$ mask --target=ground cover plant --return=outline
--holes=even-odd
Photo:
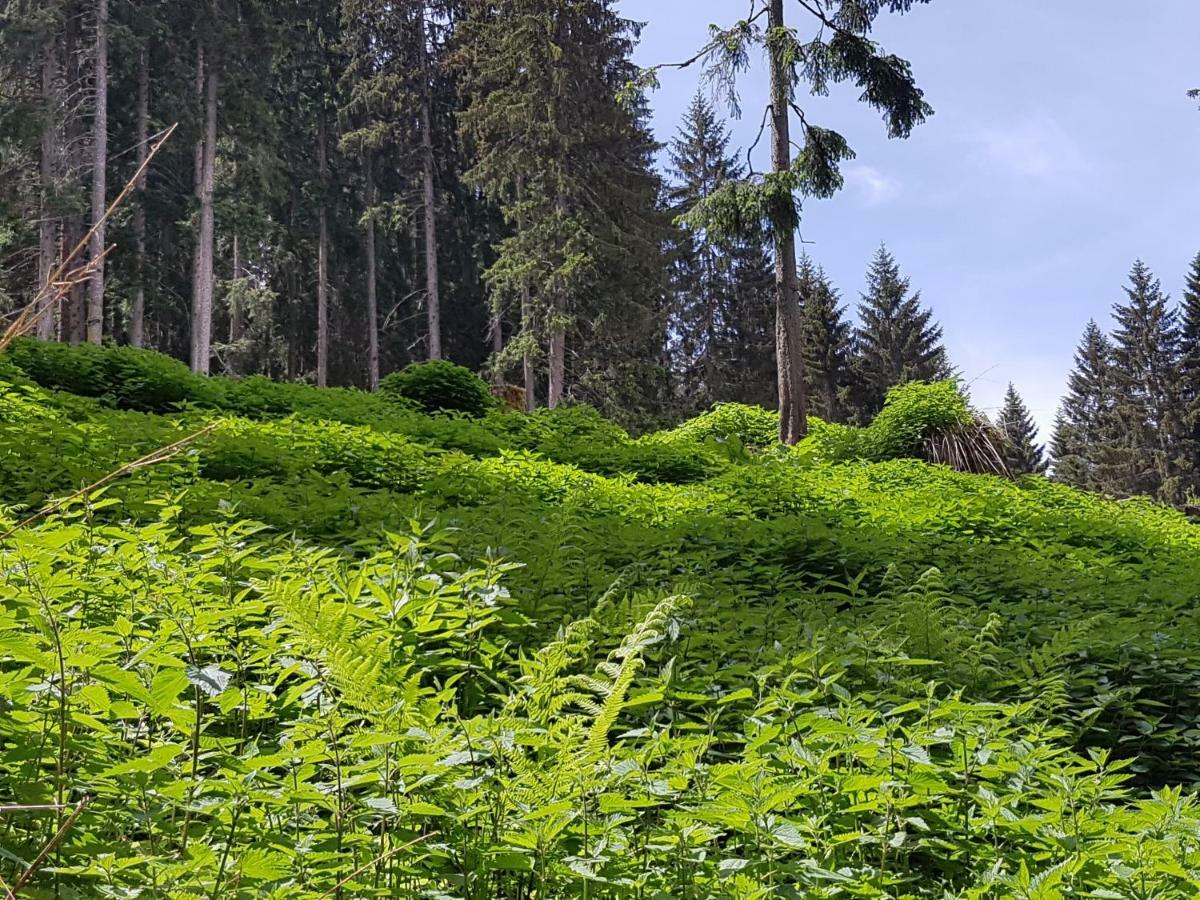
[[[586,409],[474,415],[428,413],[367,393],[345,404],[312,388],[214,380],[179,398],[156,358],[120,355],[144,380],[122,391],[53,379],[28,360],[43,351],[28,343],[0,364],[0,890],[31,897],[596,897],[1180,898],[1200,895],[1200,620],[1200,532],[1181,515],[1144,502],[1117,503],[1043,480],[966,475],[916,459],[930,430],[960,427],[971,413],[952,384],[907,387],[868,429],[817,425],[809,441],[791,450],[774,444],[772,415],[750,407],[722,406],[677,429],[635,438]],[[124,476],[18,528],[25,519],[131,460],[210,425],[216,427],[174,457]],[[55,348],[64,365],[109,370],[101,349]]]

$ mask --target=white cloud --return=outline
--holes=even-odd
[[[901,188],[900,181],[871,166],[862,164],[852,164],[842,169],[846,183],[858,193],[865,206],[876,206],[889,202],[899,195]]]
[[[967,136],[967,140],[978,149],[978,161],[991,171],[1000,168],[1022,179],[1076,184],[1094,174],[1095,165],[1087,156],[1079,144],[1056,119],[1044,112],[1026,116],[1008,123],[984,127]]]

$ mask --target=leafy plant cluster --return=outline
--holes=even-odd
[[[908,387],[873,425],[830,450],[821,430],[794,452],[770,445],[769,412],[725,406],[675,430],[634,439],[586,409],[486,416],[476,422],[403,410],[374,424],[229,416],[191,448],[6,534],[35,509],[212,420],[191,408],[164,416],[22,385],[0,393],[38,413],[0,423],[0,656],[0,879],[14,885],[81,804],[88,803],[22,889],[28,896],[565,897],[1187,898],[1200,892],[1200,815],[1193,792],[1200,746],[1200,534],[1182,516],[1145,502],[1115,503],[1043,480],[971,476],[906,457],[927,428],[958,423],[967,408],[950,386]],[[589,447],[645,455],[640,470],[586,471],[568,460]]]

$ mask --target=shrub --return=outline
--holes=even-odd
[[[424,363],[410,365],[403,370],[389,375],[381,382],[380,389],[385,395],[412,403],[425,412],[458,412],[478,418],[496,407],[496,401],[486,383],[468,369],[445,360],[434,360]]]
[[[753,449],[766,449],[778,443],[779,421],[777,413],[760,407],[736,403],[725,403],[717,405],[711,410],[672,430],[669,434],[699,442],[710,440],[724,441],[737,440],[745,447]]]
[[[924,439],[937,432],[962,427],[973,421],[964,396],[954,381],[942,381],[934,383],[913,382],[898,386],[889,391],[883,410],[869,426],[861,429],[810,419],[810,434],[797,448],[797,452],[828,461],[866,460],[873,461],[922,457]]]
[[[115,407],[146,412],[167,412],[185,402],[208,407],[219,407],[223,401],[221,382],[194,374],[182,363],[161,353],[128,347],[97,346],[88,344],[74,346],[57,343],[23,339],[14,342],[9,352],[10,361],[41,387],[105,400]]]

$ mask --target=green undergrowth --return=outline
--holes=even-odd
[[[24,347],[0,368],[0,876],[11,886],[84,799],[89,803],[21,892],[22,897],[841,898],[1179,898],[1200,896],[1200,620],[1200,533],[1182,516],[1145,502],[1116,503],[1035,478],[1013,481],[958,473],[911,459],[928,430],[965,422],[966,403],[950,384],[903,388],[871,427],[851,430],[818,422],[799,449],[776,446],[772,413],[728,404],[670,431],[634,438],[588,409],[432,416],[372,395],[183,378],[192,396],[158,405],[171,392],[148,375],[137,389],[87,387],[20,357],[99,360],[112,351]],[[215,430],[172,458],[138,470],[15,531],[28,513],[214,421]],[[227,400],[238,390],[275,398],[270,409]],[[138,371],[168,364],[123,350]]]

